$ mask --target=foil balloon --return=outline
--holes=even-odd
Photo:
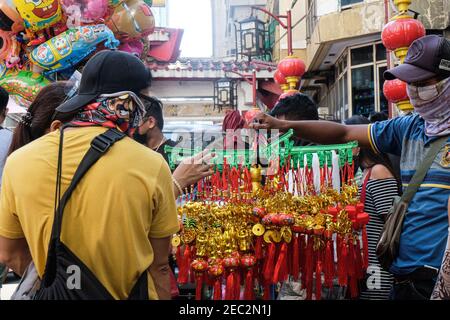
[[[144,49],[144,44],[139,40],[132,40],[122,44],[119,46],[119,50],[130,53],[138,57],[141,57],[142,54]]]
[[[61,7],[58,0],[13,0],[16,6],[18,11],[25,22],[25,27],[32,32],[36,32],[52,26],[59,22],[62,18],[62,14]]]
[[[31,62],[46,70],[52,70],[45,73],[47,74],[62,71],[71,67],[75,66],[97,49],[97,45],[103,43],[108,49],[116,49],[120,43],[115,38],[111,30],[102,24],[91,26],[83,26],[71,29],[51,39],[33,50],[31,54]]]
[[[121,3],[115,10],[111,17],[108,19],[107,24],[120,40],[125,41],[129,39],[140,39],[153,33],[155,26],[155,20],[150,7],[143,0],[129,0],[129,1]]]
[[[7,71],[0,79],[0,86],[4,88],[10,95],[15,96],[15,95],[20,97],[21,104],[25,106],[29,106],[41,89],[50,83],[46,78],[39,74],[28,71],[19,71],[13,72]],[[0,73],[1,76],[1,70]]]
[[[108,11],[109,4],[109,0],[60,0],[62,8],[68,17],[74,16],[75,21],[79,20],[80,23],[85,24],[89,24],[93,23],[98,22],[105,17]]]
[[[58,0],[13,0],[21,17],[23,18],[27,32],[27,36],[30,40],[28,44],[29,46],[33,46],[41,44],[47,40],[46,33],[49,39],[54,34],[58,35],[59,34],[67,29],[64,23],[61,23],[62,16],[62,12],[60,4]],[[53,30],[53,34],[48,34],[47,29],[51,27]]]
[[[10,53],[12,49],[12,34],[9,32],[4,31],[0,30],[0,61],[2,61],[6,59]]]
[[[18,13],[15,6],[12,2],[12,0],[2,0],[0,3],[0,30],[7,31],[15,33],[18,33],[24,30],[24,23],[22,19]]]

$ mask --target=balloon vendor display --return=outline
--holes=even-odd
[[[358,297],[358,282],[364,278],[368,265],[368,248],[366,226],[370,219],[358,197],[358,188],[354,181],[354,166],[352,150],[357,147],[357,142],[342,145],[293,147],[291,131],[265,147],[259,146],[259,152],[265,156],[269,164],[267,168],[263,168],[254,160],[259,158],[255,150],[210,150],[216,154],[215,171],[212,177],[204,179],[183,196],[184,204],[178,208],[181,230],[172,239],[172,244],[176,249],[176,259],[179,267],[178,282],[184,284],[192,282],[196,284],[196,299],[229,300],[274,299],[272,286],[289,279],[300,281],[308,299],[322,300],[322,288],[333,289],[336,285],[347,288],[352,299]],[[196,150],[166,147],[172,168],[185,157],[193,154]],[[338,157],[341,187],[333,188],[333,156]],[[262,180],[264,170],[266,174],[263,185]]]
[[[0,83],[20,105],[27,108],[42,87],[52,81],[61,80],[68,80],[75,71],[80,71],[88,59],[99,50],[108,49],[116,49],[131,53],[144,58],[149,47],[148,36],[154,31],[155,21],[148,1],[139,0],[3,0],[0,3]]]

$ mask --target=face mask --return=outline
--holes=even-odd
[[[416,107],[421,107],[419,106],[423,104],[432,102],[439,97],[445,91],[447,83],[450,78],[446,78],[438,83],[432,85],[426,86],[417,86],[410,84],[407,85],[407,92],[412,104]]]
[[[143,133],[145,134],[141,134],[139,133],[139,129],[138,127],[135,131],[134,136],[133,134],[133,139],[139,143],[144,144],[148,143],[147,142],[147,132]]]
[[[423,87],[419,87],[409,84],[407,88],[410,99],[415,111],[425,120],[425,134],[431,137],[438,136],[442,136],[450,133],[450,110],[449,106],[450,96],[450,78],[447,78],[442,81],[434,85]]]

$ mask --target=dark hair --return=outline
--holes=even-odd
[[[393,168],[392,162],[386,154],[381,153],[377,153],[370,148],[361,148],[359,158],[366,158],[375,165],[379,164],[385,166],[395,178],[397,182],[398,191],[401,195],[402,190],[402,186],[400,177]],[[370,120],[361,115],[356,115],[344,121],[346,125],[366,125],[370,124]]]
[[[66,94],[67,82],[55,82],[43,88],[38,94],[28,109],[28,112],[23,117],[15,129],[10,148],[8,154],[9,154],[38,138],[45,135],[46,131],[50,128],[51,124],[54,119],[55,110],[66,98]],[[64,121],[60,117],[56,117],[55,120]]]
[[[9,101],[9,95],[7,91],[3,88],[0,85],[0,116],[2,116],[5,111]]]
[[[285,115],[286,119],[291,120],[319,120],[318,112],[316,104],[312,101],[310,97],[301,93],[297,93],[286,97],[280,100],[273,109],[270,114],[272,116],[277,117],[275,116]]]
[[[140,97],[144,105],[145,111],[143,119],[145,120],[149,118],[149,117],[153,117],[156,121],[156,124],[158,128],[162,131],[164,127],[163,109],[163,105],[161,101],[155,97],[151,97],[144,95],[141,94]]]
[[[376,113],[372,113],[369,118],[370,123],[374,123],[380,121],[384,121],[388,120],[388,115],[384,112],[374,112]]]

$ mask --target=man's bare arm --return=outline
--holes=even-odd
[[[160,300],[171,300],[171,293],[170,274],[171,270],[169,264],[168,259],[170,247],[170,237],[158,239],[159,238],[151,238],[150,240],[154,253],[154,260],[152,264],[149,268],[149,271],[154,283],[156,291]]]
[[[0,263],[5,265],[11,269],[21,277],[32,260],[31,257],[26,239],[10,239],[0,236]]]
[[[324,144],[332,144],[345,143],[353,141],[358,141],[359,145],[363,147],[370,147],[370,144],[368,132],[368,125],[356,125],[348,126],[328,121],[291,121],[279,120],[266,114],[260,114],[255,117],[256,122],[250,126],[256,129],[276,129],[286,131],[290,129],[293,129],[298,137],[317,143]]]

